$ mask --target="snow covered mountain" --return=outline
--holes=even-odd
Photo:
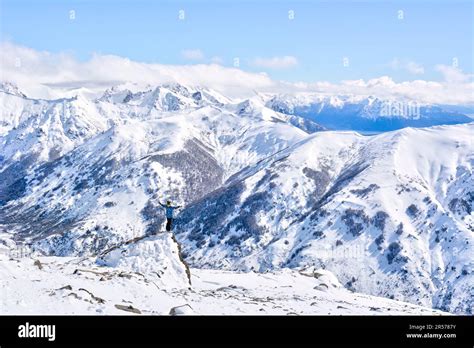
[[[277,95],[268,99],[266,105],[276,111],[301,117],[318,123],[331,130],[352,130],[368,132],[380,132],[400,129],[406,127],[425,127],[437,125],[459,124],[472,122],[472,118],[458,111],[467,111],[473,108],[454,107],[446,105],[434,105],[420,103],[414,100],[407,100],[383,99],[375,97],[347,96],[327,96],[316,94],[300,93],[302,94]]]
[[[417,129],[405,129],[369,137],[352,132],[330,132],[309,118],[292,115],[293,110],[275,110],[275,106],[260,95],[244,100],[233,100],[210,89],[172,84],[145,87],[129,84],[109,88],[98,100],[80,96],[55,100],[40,100],[28,98],[11,84],[3,84],[0,93],[0,242],[8,248],[25,244],[46,255],[73,257],[75,262],[97,258],[99,267],[123,268],[146,274],[157,272],[147,259],[157,257],[156,263],[171,271],[165,278],[183,287],[183,264],[178,252],[163,255],[163,250],[176,250],[175,242],[165,237],[152,237],[103,257],[101,253],[126,241],[161,230],[165,218],[158,202],[168,198],[185,207],[177,218],[176,239],[182,244],[185,260],[194,267],[245,271],[278,272],[289,267],[299,270],[316,266],[333,272],[346,288],[373,295],[387,297],[457,313],[472,313],[474,201],[473,183],[474,124]]]
[[[180,217],[178,236],[184,242],[189,262],[195,266],[262,271],[270,269],[315,265],[333,271],[345,285],[358,291],[412,302],[460,313],[472,313],[474,219],[474,124],[423,129],[406,129],[370,137],[348,132],[318,132],[285,150],[235,175],[221,188],[187,207]]]
[[[189,203],[219,187],[228,176],[304,138],[308,133],[290,124],[295,119],[266,108],[259,100],[247,100],[240,102],[229,102],[225,97],[204,90],[194,91],[179,85],[160,87],[132,94],[115,89],[108,90],[100,100],[92,101],[79,98],[50,101],[38,101],[0,92],[5,101],[2,105],[2,119],[12,120],[1,140],[0,185],[0,221],[20,238],[29,237],[42,243],[51,242],[55,253],[64,254],[90,252],[104,247],[101,241],[114,242],[119,239],[130,238],[149,230],[154,231],[163,219],[157,201],[176,196],[180,203]],[[110,216],[116,214],[122,217],[111,221]],[[118,96],[129,95],[126,101]]]

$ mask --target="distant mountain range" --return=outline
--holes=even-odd
[[[474,106],[458,106],[422,104],[412,100],[381,99],[374,97],[328,96],[323,96],[315,94],[299,94],[295,95],[279,95],[271,97],[266,104],[270,108],[276,111],[292,115],[296,115],[315,122],[331,130],[351,130],[371,132],[384,132],[409,127],[427,127],[437,125],[443,125],[469,123],[473,120],[468,114],[474,115]]]

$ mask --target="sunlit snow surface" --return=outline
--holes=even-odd
[[[192,287],[184,281],[180,284],[158,278],[156,274],[135,272],[129,268],[115,267],[98,267],[92,259],[80,260],[76,258],[52,257],[10,259],[4,258],[0,260],[0,314],[118,314],[169,315],[173,307],[176,314],[195,314],[262,315],[266,314],[283,315],[308,315],[312,314],[325,315],[417,315],[448,314],[406,303],[351,292],[338,286],[331,275],[323,271],[316,271],[317,279],[312,272],[299,272],[286,269],[262,274],[252,273],[242,273],[211,270],[192,269]],[[37,259],[41,264],[41,270],[34,263]]]

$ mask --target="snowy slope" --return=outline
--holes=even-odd
[[[150,270],[141,266],[137,268],[129,265],[99,266],[91,259],[31,256],[9,259],[0,253],[0,314],[56,314],[163,315],[189,315],[216,314],[239,315],[243,314],[266,315],[270,314],[289,315],[317,314],[324,315],[445,315],[446,313],[406,303],[354,293],[341,287],[333,275],[322,270],[316,272],[308,270],[300,271],[283,270],[264,274],[252,273],[238,273],[214,270],[192,269],[192,288],[183,278],[171,278],[172,272],[166,271],[160,263],[165,258],[159,258]]]
[[[50,252],[60,255],[91,253],[111,243],[159,229],[164,219],[158,203],[170,197],[179,204],[187,204],[214,190],[233,173],[293,144],[307,136],[306,132],[290,124],[289,117],[270,110],[257,100],[233,101],[204,88],[196,90],[180,85],[166,85],[133,93],[120,87],[109,89],[100,100],[92,101],[80,97],[57,101],[38,101],[4,93],[5,101],[3,115],[14,115],[15,122],[1,139],[0,186],[0,222],[19,239],[33,239]]]
[[[35,157],[35,162],[41,162],[54,160],[82,143],[86,140],[99,132],[107,129],[108,125],[88,101],[73,100],[62,100],[29,105],[26,103],[23,113],[12,118],[16,123],[3,138],[3,166],[26,157]],[[19,99],[16,97],[8,97],[4,99]],[[33,115],[22,121],[26,115]]]
[[[191,205],[180,215],[179,238],[183,242],[188,261],[196,266],[263,271],[269,269],[315,265],[329,269],[348,287],[364,292],[458,312],[472,313],[473,285],[474,178],[472,173],[474,162],[474,124],[423,129],[406,129],[371,137],[348,132],[331,132],[317,133],[288,149],[236,175],[223,187]]]

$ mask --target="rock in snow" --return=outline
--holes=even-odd
[[[170,310],[169,314],[174,316],[179,315],[187,315],[194,314],[194,312],[190,305],[189,304],[185,304],[185,305],[174,307]]]

